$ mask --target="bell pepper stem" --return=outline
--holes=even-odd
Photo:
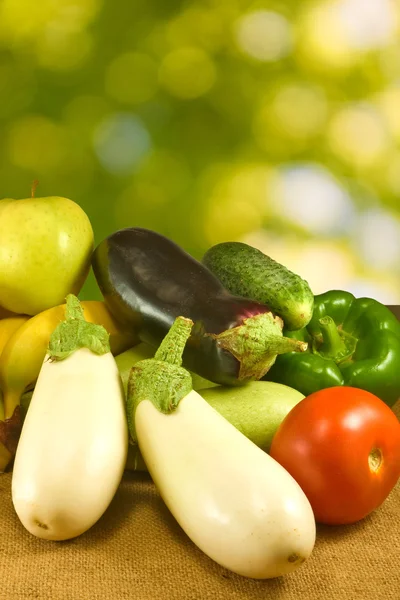
[[[330,356],[334,357],[341,353],[345,350],[345,345],[343,340],[339,333],[338,329],[333,319],[329,316],[324,316],[319,321],[320,328],[322,332],[323,342],[319,349],[320,353],[324,353],[326,356]]]
[[[337,364],[349,358],[353,355],[358,340],[353,336],[341,330],[340,331],[331,317],[327,315],[319,319],[319,324],[322,334],[322,341],[319,346],[314,348],[314,352],[325,358],[333,359]]]

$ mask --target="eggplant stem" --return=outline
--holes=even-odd
[[[275,362],[277,355],[289,352],[305,352],[309,346],[306,342],[282,336],[282,320],[269,311],[245,319],[241,325],[227,330],[219,334],[207,334],[216,339],[220,347],[230,352],[240,363],[238,379],[242,381],[251,380],[259,380],[265,375]]]
[[[52,333],[50,337],[47,353],[51,361],[56,361],[63,360],[79,349],[86,348],[95,354],[100,355],[110,352],[109,334],[103,326],[98,324],[89,322],[85,320],[83,309],[78,298],[71,293],[66,297],[65,320],[58,324]]]
[[[193,324],[191,320],[184,317],[177,317],[161,343],[154,357],[136,362],[130,372],[127,388],[127,416],[129,432],[132,440],[136,441],[134,414],[139,403],[144,400],[150,400],[160,413],[168,414],[174,411],[182,400],[192,389],[192,378],[189,372],[182,367],[182,356],[187,340],[190,335]]]
[[[85,321],[84,312],[81,304],[78,298],[72,294],[69,294],[66,299],[65,318],[68,322],[74,319]]]
[[[167,334],[162,341],[155,354],[154,359],[156,360],[165,362],[172,365],[181,366],[182,364],[182,357],[184,349],[191,332],[193,325],[193,321],[184,317],[178,317],[174,322]]]

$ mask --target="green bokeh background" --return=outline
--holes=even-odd
[[[92,221],[96,243],[120,227],[145,226],[171,237],[197,258],[213,243],[235,239],[252,243],[308,280],[316,294],[336,286],[392,304],[400,303],[400,67],[399,2],[388,0],[321,0],[312,2],[221,0],[170,2],[155,0],[59,0],[45,0],[35,5],[29,0],[0,0],[0,180],[2,197],[27,197],[33,180],[39,179],[37,194],[67,196],[81,205]],[[92,273],[82,290],[82,298],[100,298]]]

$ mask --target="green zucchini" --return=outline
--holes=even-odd
[[[305,327],[309,322],[312,316],[314,303],[314,296],[308,283],[299,276],[254,247],[241,242],[226,242],[215,245],[208,250],[203,257],[202,262],[219,280],[226,289],[232,294],[244,297],[265,304],[277,315],[281,317],[287,330],[296,330]]]

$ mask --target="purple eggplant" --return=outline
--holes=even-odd
[[[93,270],[106,304],[114,316],[125,326],[135,330],[141,340],[157,348],[176,318],[182,316],[189,318],[195,323],[183,355],[184,367],[215,383],[226,385],[238,385],[261,378],[270,368],[279,354],[291,351],[305,351],[308,345],[298,340],[282,337],[283,321],[265,305],[229,293],[209,270],[175,243],[159,233],[144,228],[134,227],[117,231],[102,241],[95,249],[92,261]]]

